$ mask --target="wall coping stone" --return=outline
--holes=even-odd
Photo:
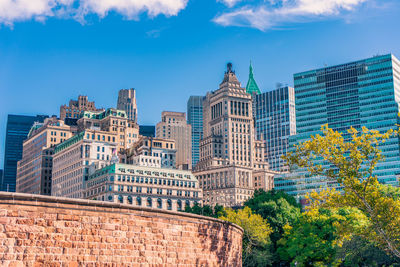
[[[82,199],[78,199],[52,196],[31,194],[22,193],[6,192],[0,192],[0,205],[3,200],[22,201],[29,201],[34,206],[40,206],[39,202],[51,203],[60,204],[67,204],[102,208],[121,209],[159,214],[162,214],[176,216],[189,218],[203,220],[220,223],[225,225],[234,227],[243,233],[243,229],[239,226],[233,223],[219,219],[211,217],[189,213],[183,212],[178,212],[159,209],[144,207],[139,207],[126,204],[102,201]],[[119,210],[111,211],[117,213]],[[22,203],[17,203],[20,205]]]

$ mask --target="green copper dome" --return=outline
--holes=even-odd
[[[249,78],[246,87],[246,92],[250,94],[256,93],[254,94],[260,94],[261,92],[254,78],[252,64],[251,66],[251,62],[250,61],[250,65]]]

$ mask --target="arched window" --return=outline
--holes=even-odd
[[[177,209],[178,211],[182,211],[182,201],[179,199],[177,202]]]
[[[167,202],[167,208],[168,210],[172,210],[172,203],[171,199],[168,199]]]
[[[137,206],[141,206],[142,202],[142,200],[140,196],[139,195],[136,199],[136,204]]]
[[[161,209],[162,207],[162,202],[161,198],[158,198],[157,201],[157,207]]]
[[[188,200],[185,201],[185,206],[190,207],[190,201]]]
[[[123,203],[123,196],[121,195],[118,196],[119,203]]]
[[[147,199],[147,207],[152,207],[152,199],[153,198],[149,197]]]
[[[128,198],[128,203],[130,204],[134,203],[133,202],[132,196],[128,196],[127,200]]]
[[[112,201],[113,200],[113,196],[111,195],[109,195],[108,198],[109,201]]]

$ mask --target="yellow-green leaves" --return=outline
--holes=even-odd
[[[356,233],[364,236],[370,241],[389,252],[396,257],[400,259],[400,201],[384,191],[373,173],[378,162],[384,159],[379,147],[386,140],[399,132],[393,130],[383,133],[362,127],[361,133],[351,127],[347,132],[345,139],[341,133],[334,131],[324,124],[321,129],[323,134],[314,136],[309,140],[296,146],[295,152],[289,153],[284,157],[291,166],[295,165],[308,169],[312,174],[325,176],[339,183],[343,188],[343,192],[338,192],[333,189],[327,189],[317,193],[313,192],[308,196],[310,204],[308,213],[322,207],[331,209],[342,208],[357,208],[368,221],[362,225],[363,230]],[[324,165],[319,164],[321,160],[324,161]],[[321,166],[331,166],[327,169]]]

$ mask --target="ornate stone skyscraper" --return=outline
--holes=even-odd
[[[137,123],[137,113],[136,94],[135,89],[130,88],[132,89],[122,89],[119,91],[117,105],[117,109],[125,111],[129,120],[131,120]]]
[[[251,197],[255,188],[262,188],[269,191],[273,186],[273,178],[274,172],[269,171],[267,163],[264,156],[265,142],[255,140],[254,123],[252,113],[252,97],[241,85],[232,69],[232,64],[228,63],[224,78],[218,90],[207,93],[203,103],[203,138],[200,143],[200,158],[194,173],[199,180],[204,192],[203,196],[204,204],[212,205],[219,204],[225,206],[238,206]]]

